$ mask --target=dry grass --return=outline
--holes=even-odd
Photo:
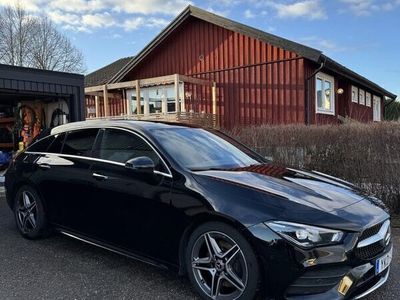
[[[251,147],[264,156],[270,157],[276,163],[294,167],[321,171],[347,180],[365,189],[368,193],[376,195],[384,201],[393,213],[400,213],[400,122],[383,122],[369,124],[351,123],[339,126],[335,125],[313,126],[290,125],[249,127],[232,130],[230,134]]]

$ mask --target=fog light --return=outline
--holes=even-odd
[[[344,296],[346,295],[353,283],[353,280],[349,278],[351,277],[346,276],[341,280],[340,284],[339,282],[338,292]]]

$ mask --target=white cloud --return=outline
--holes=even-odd
[[[162,16],[168,16],[175,15],[182,11],[188,5],[192,2],[188,0],[170,0],[166,1],[162,0],[128,0],[130,1],[122,0],[0,0],[0,8],[9,5],[15,5],[19,3],[26,9],[38,17],[46,15],[56,24],[65,29],[83,32],[91,32],[96,29],[109,27],[122,28],[128,31],[137,29],[141,27],[164,27],[170,22]]]
[[[244,17],[248,19],[254,18],[255,16],[255,15],[250,9],[246,9],[244,12]]]
[[[12,5],[10,6],[15,6],[19,4],[27,10],[32,12],[36,12],[40,10],[45,1],[43,0],[0,0],[0,6],[7,6]]]
[[[375,12],[382,11],[391,11],[395,9],[400,7],[400,0],[344,0],[340,0],[347,8],[347,10],[340,10],[345,12],[348,11],[358,16],[368,16]]]
[[[289,4],[278,3],[270,1],[268,6],[275,8],[279,17],[284,18],[297,18],[302,17],[307,18],[312,20],[319,19],[326,19],[327,15],[324,8],[319,0],[305,0],[303,1],[299,1]]]
[[[341,52],[351,50],[353,49],[349,47],[348,46],[339,44],[336,42],[316,36],[309,36],[307,37],[303,37],[297,40],[299,41],[299,42],[310,46],[311,47],[330,53],[335,52]]]
[[[88,0],[90,1],[84,0],[53,0],[49,2],[49,8],[52,9],[61,10],[69,12],[80,12],[97,11],[108,8],[107,7],[107,2],[103,0]]]
[[[131,31],[136,30],[142,27],[147,27],[151,28],[156,27],[164,27],[169,23],[166,19],[151,17],[152,18],[135,17],[137,18],[132,18],[124,21],[124,22],[122,26],[125,30],[126,31]]]
[[[115,25],[116,23],[115,19],[107,12],[102,13],[90,14],[82,15],[82,23],[85,27],[94,28],[109,27]]]
[[[48,14],[49,18],[55,23],[58,24],[74,26],[75,25],[79,25],[80,23],[80,16],[79,16],[75,14],[68,13],[64,13],[59,11],[52,11],[48,12]]]
[[[145,0],[147,1],[139,0],[103,0],[109,2],[110,7],[115,11],[119,12],[141,14],[146,14],[144,15],[152,14],[161,13],[159,14],[175,15],[179,13],[187,6],[193,2],[186,0],[171,0],[167,1],[163,0]]]

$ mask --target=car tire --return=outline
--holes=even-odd
[[[28,239],[37,239],[41,238],[46,237],[50,234],[50,231],[47,223],[47,219],[43,203],[41,198],[37,191],[28,185],[23,185],[25,186],[20,187],[15,195],[14,200],[14,214],[17,227],[22,236]]]
[[[197,227],[190,236],[186,250],[185,263],[188,276],[197,293],[204,299],[248,300],[256,297],[260,277],[258,261],[253,249],[242,233],[230,225],[220,222],[208,222]]]

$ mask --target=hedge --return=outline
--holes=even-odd
[[[382,122],[369,124],[351,123],[340,125],[306,126],[298,125],[264,126],[237,128],[227,133],[249,146],[262,155],[272,159],[274,163],[297,168],[320,171],[347,180],[364,189],[366,193],[374,195],[384,201],[392,213],[400,214],[400,122]]]

